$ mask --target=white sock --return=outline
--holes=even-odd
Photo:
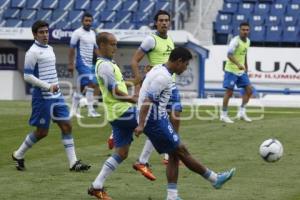
[[[26,137],[25,139],[18,149],[18,150],[14,152],[14,156],[18,159],[20,159],[24,158],[24,156],[25,152],[35,144],[39,139],[37,138],[36,137],[33,133],[29,133]]]
[[[221,112],[222,116],[228,116],[228,111],[226,110],[225,112],[224,110]]]
[[[168,184],[167,193],[167,200],[176,200],[178,196],[177,184],[175,183],[170,183]]]
[[[246,112],[246,108],[241,106],[239,111],[241,112],[239,113],[245,113]]]
[[[108,176],[115,170],[122,161],[121,157],[117,154],[113,154],[112,156],[107,159],[102,167],[101,171],[100,172],[92,184],[93,188],[100,189],[102,189],[105,181]]]
[[[94,89],[92,88],[87,87],[86,90],[86,96],[87,100],[88,112],[93,112],[94,110],[93,106],[94,98]]]
[[[148,162],[152,152],[154,151],[154,147],[150,140],[149,141],[148,137],[143,148],[142,153],[141,153],[138,161],[143,164],[149,163]]]
[[[217,173],[214,172],[214,171],[207,169],[207,170],[203,176],[203,177],[212,183],[215,183],[217,179]]]
[[[72,135],[73,134],[62,134],[62,142],[64,146],[65,150],[66,153],[69,161],[70,168],[74,165],[77,160],[76,154],[75,151],[74,141]]]
[[[167,160],[169,160],[169,155],[165,153],[164,155],[164,159]]]
[[[77,113],[78,108],[80,100],[82,96],[82,95],[76,92],[74,92],[72,98],[72,104],[71,111],[74,111],[72,112]]]

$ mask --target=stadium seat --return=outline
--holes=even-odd
[[[221,13],[219,12],[217,16],[216,23],[221,24],[230,24],[232,20],[232,15],[230,14],[225,13]]]
[[[21,27],[22,23],[22,21],[18,19],[7,19],[5,25],[7,27]]]
[[[53,10],[57,8],[58,6],[58,0],[43,0],[42,4],[42,8],[45,9],[52,9]]]
[[[81,21],[81,19],[84,13],[84,11],[76,10],[73,10],[69,11],[68,15],[68,19],[66,20],[72,23],[76,21]]]
[[[270,4],[264,3],[258,3],[257,5],[256,3],[254,10],[254,14],[265,15],[267,15],[269,12],[270,8]]]
[[[117,11],[121,10],[122,6],[122,1],[120,0],[109,0],[109,3],[107,5],[105,10],[108,11]]]
[[[275,3],[283,4],[288,5],[290,2],[290,0],[275,0]]]
[[[157,1],[156,5],[155,6],[155,13],[159,10],[164,10],[168,12],[171,12],[171,2],[169,1]]]
[[[31,27],[35,21],[34,19],[30,19],[28,20],[23,20],[22,23],[22,27]]]
[[[2,10],[2,11],[8,7],[10,2],[10,0],[0,0],[0,10]]]
[[[59,21],[59,22],[55,24],[55,28],[58,29],[68,29],[72,26],[70,26],[70,22],[64,21],[66,20],[63,20]]]
[[[283,32],[282,41],[288,43],[298,43],[300,42],[299,39],[299,27],[297,26],[286,26],[285,28],[284,26]]]
[[[49,21],[51,20],[52,14],[52,10],[38,10],[37,12],[36,19],[44,20]]]
[[[277,3],[271,5],[270,14],[271,15],[281,16],[284,15],[286,8],[285,4]]]
[[[135,24],[131,23],[122,23],[119,27],[119,29],[123,29],[130,30],[135,29]]]
[[[122,9],[123,11],[127,11],[136,12],[139,4],[137,0],[128,0],[123,3],[123,7]]]
[[[249,17],[250,13],[251,15],[254,9],[254,4],[252,3],[240,3],[239,5],[238,12],[244,14],[248,15]]]
[[[91,4],[90,8],[91,10],[100,11],[104,10],[106,6],[106,1],[104,0],[91,0]]]
[[[265,40],[265,30],[266,32],[265,26],[253,26],[252,28],[251,26],[250,36],[249,36],[251,41],[256,42],[264,42]]]
[[[10,7],[13,8],[20,8],[20,9],[25,7],[26,0],[11,0],[11,4]]]
[[[132,12],[128,11],[119,11],[117,14],[116,20],[119,22],[131,22],[132,20]]]
[[[153,1],[147,0],[149,1],[141,1],[140,3],[138,12],[143,12],[145,13],[154,12],[155,4],[155,2]]]
[[[272,3],[276,0],[259,0],[259,2],[266,3]]]
[[[279,16],[273,15],[271,15],[267,17],[265,23],[265,25],[270,26],[275,26],[280,25],[281,20]]]
[[[89,9],[91,10],[87,10],[86,12],[90,13],[93,17],[95,23],[95,19],[97,21],[98,18],[99,20],[101,13],[101,11],[97,11],[93,9]]]
[[[150,13],[138,12],[134,14],[133,18],[133,22],[138,23],[144,24],[148,24],[148,23],[152,22],[152,17],[153,17],[152,13]]]
[[[20,15],[20,9],[14,8],[12,9],[8,9],[4,11],[4,18],[7,19],[19,19]],[[12,22],[9,22],[9,24],[13,24],[13,20]]]
[[[76,29],[82,26],[81,20],[77,21],[79,20],[75,21],[72,23],[71,24],[71,29],[75,30]]]
[[[74,2],[74,0],[59,0],[58,3],[59,1],[58,8],[60,10],[72,10]]]
[[[265,16],[263,15],[251,15],[249,18],[249,22],[250,26],[260,26],[264,24],[265,22]]]
[[[290,4],[288,5],[287,6],[286,15],[288,15],[299,16],[300,10],[300,4]]]
[[[234,3],[238,3],[242,0],[226,0],[223,2]]]
[[[78,10],[88,10],[90,7],[90,1],[86,0],[75,0],[75,9]]]
[[[36,9],[37,10],[41,8],[42,0],[27,0],[26,7],[28,9]]]
[[[234,15],[232,19],[232,23],[231,23],[235,28],[235,26],[239,26],[240,24],[240,23],[244,22],[248,22],[248,19],[246,15],[242,14],[237,14],[235,15]]]
[[[259,1],[257,0],[242,0],[242,2],[249,3],[257,3]]]
[[[232,35],[235,36],[239,35],[239,33],[240,29],[238,25],[237,24],[233,26],[232,29]]]
[[[291,0],[291,4],[300,4],[300,0]]]
[[[35,18],[37,11],[35,10],[30,10],[24,9],[21,11],[20,18],[22,20],[24,20],[35,19]]]
[[[111,22],[106,22],[104,25],[104,29],[118,29],[119,25],[119,23]]]
[[[267,26],[266,35],[266,42],[281,42],[282,38],[282,28],[279,26]]]
[[[101,14],[100,20],[102,21],[100,22],[111,22],[115,21],[116,17],[116,11],[103,11]]]
[[[219,34],[219,33],[224,34],[231,34],[232,30],[232,26],[228,25],[214,23],[214,27],[215,31]]]
[[[281,23],[282,25],[287,26],[293,26],[297,24],[297,18],[298,17],[294,16],[284,15],[286,16],[282,16]]]
[[[238,5],[237,3],[233,3],[227,2],[229,3],[224,3],[223,6],[222,12],[227,13],[236,13],[238,9]]]

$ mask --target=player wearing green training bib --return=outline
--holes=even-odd
[[[238,118],[249,122],[253,121],[246,115],[246,111],[245,107],[249,100],[252,94],[252,87],[247,73],[248,69],[247,62],[247,52],[250,45],[250,41],[248,37],[250,28],[248,23],[240,23],[240,32],[238,36],[236,36],[230,41],[228,53],[228,59],[225,66],[225,72],[223,86],[226,90],[223,100],[223,106],[220,118],[220,120],[226,123],[235,123],[228,116],[228,106],[229,100],[233,94],[233,92],[235,85],[239,88],[242,88],[246,91],[242,98],[242,102],[241,106],[237,115]]]

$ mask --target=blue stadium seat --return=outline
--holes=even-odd
[[[131,23],[122,23],[119,27],[119,29],[123,29],[130,30],[135,29],[135,24]]]
[[[100,20],[102,21],[100,22],[111,22],[115,21],[116,17],[116,11],[103,11],[101,14]]]
[[[56,9],[58,6],[58,0],[43,0],[42,7],[44,9]]]
[[[282,40],[284,42],[291,43],[295,43],[299,42],[299,27],[297,26],[286,26],[285,28],[284,26]]]
[[[28,9],[36,9],[37,10],[41,8],[42,0],[27,0],[26,7]]]
[[[279,16],[273,15],[269,15],[271,16],[267,16],[265,23],[265,25],[270,26],[275,26],[280,25],[281,19]]]
[[[256,3],[260,0],[242,0],[242,2],[251,3]]]
[[[71,24],[71,29],[75,30],[76,29],[82,26],[82,25],[81,21],[76,21]]]
[[[23,20],[22,23],[22,27],[31,27],[35,21],[34,19],[30,19],[28,20]]]
[[[171,2],[169,1],[157,1],[156,5],[155,6],[155,13],[159,10],[164,10],[168,12],[171,12]]]
[[[0,10],[2,10],[2,11],[8,7],[10,2],[10,0],[0,0]]]
[[[35,19],[35,18],[37,11],[35,10],[30,10],[24,9],[21,11],[20,18],[22,20],[24,20]]]
[[[238,4],[236,3],[229,3],[231,2],[225,3],[224,1],[222,12],[229,13],[236,13],[238,9]]]
[[[21,27],[22,23],[22,21],[18,19],[7,19],[5,25],[5,27]]]
[[[270,8],[270,4],[264,3],[258,3],[257,5],[256,3],[254,10],[254,14],[265,15],[267,15],[269,12]]]
[[[119,22],[123,21],[122,22],[122,23],[125,22],[131,22],[133,17],[133,16],[132,12],[128,11],[119,11],[117,14],[116,20]]]
[[[224,2],[234,3],[238,3],[242,0],[225,0]]]
[[[70,27],[70,22],[64,21],[66,20],[63,20],[59,21],[59,22],[55,24],[55,28],[58,29],[70,29],[71,25]]]
[[[290,2],[290,0],[275,0],[275,3],[278,3],[288,5]]]
[[[281,26],[267,26],[266,35],[266,42],[281,42],[282,38],[282,30]]]
[[[284,14],[286,10],[286,5],[284,4],[278,3],[273,4],[271,6],[270,15],[275,15],[280,16],[284,15]]]
[[[259,0],[260,2],[265,3],[272,3],[276,0]]]
[[[69,10],[67,22],[68,21],[72,23],[76,21],[81,21],[81,19],[84,13],[84,11],[80,10],[82,11],[78,10],[71,10],[70,12]]]
[[[250,26],[260,26],[264,24],[265,22],[265,20],[266,16],[264,15],[251,15],[249,18],[249,22]]]
[[[13,8],[24,8],[25,6],[26,0],[11,0],[11,4],[10,7]]]
[[[232,35],[235,36],[239,35],[240,29],[238,25],[237,24],[233,26],[232,29]]]
[[[248,16],[253,13],[254,8],[254,4],[252,3],[243,3],[239,4],[238,12],[241,13],[248,15]]]
[[[287,6],[286,15],[288,15],[299,16],[300,10],[300,4],[290,4],[288,5]]]
[[[103,21],[102,23],[101,21],[100,24],[99,22],[95,28],[96,29],[103,29],[104,25]]]
[[[88,10],[90,7],[90,1],[84,0],[75,0],[75,9],[78,10]]]
[[[300,0],[291,0],[291,4],[300,4]]]
[[[19,19],[20,15],[20,9],[14,8],[12,9],[8,9],[4,11],[4,18],[6,19],[10,19],[8,18],[13,19]],[[12,22],[14,21],[10,22],[8,23],[10,24],[14,23]]]
[[[231,23],[235,28],[235,26],[239,27],[240,23],[244,22],[248,22],[248,18],[246,17],[249,17],[243,14],[237,14],[235,15],[234,15],[232,19],[232,23]]]
[[[72,10],[73,8],[74,0],[59,0],[58,3],[59,1],[58,8],[60,10]]]
[[[86,12],[90,13],[93,17],[94,21],[98,21],[96,20],[99,19],[101,14],[101,11],[97,11],[93,9],[88,10]]]
[[[140,3],[139,7],[138,12],[143,12],[145,13],[154,12],[155,4],[155,2],[153,1],[147,0],[149,1],[140,1]]]
[[[217,33],[224,34],[230,34],[232,31],[232,26],[228,25],[219,24],[215,23],[215,27],[214,28]]]
[[[137,0],[128,0],[123,3],[123,7],[122,10],[125,11],[129,11],[136,12],[139,4]]]
[[[287,26],[295,26],[297,24],[297,20],[298,20],[296,16],[292,16],[286,15],[284,16],[282,16],[281,23],[282,25]]]
[[[133,17],[133,22],[138,23],[136,24],[140,23],[143,24],[147,24],[153,21],[153,14],[149,12],[148,13],[140,12],[136,12]]]
[[[106,22],[104,25],[104,29],[119,29],[120,23],[112,22]]]
[[[37,11],[36,19],[44,20],[49,22],[51,20],[52,14],[52,10],[41,10]]]
[[[52,12],[52,16],[51,18],[52,22],[56,22],[54,21],[59,20],[65,19],[68,15],[68,11],[60,10],[56,10]]]
[[[251,26],[250,36],[249,36],[251,41],[256,42],[264,42],[265,40],[265,34],[266,30],[265,26],[253,26],[252,28]]]
[[[216,23],[221,24],[230,24],[232,20],[232,15],[230,14],[225,13],[221,13],[219,12],[217,16]]]
[[[214,42],[217,44],[227,44],[228,40],[228,36],[231,34],[232,30],[232,26],[226,25],[222,25],[214,23]]]
[[[91,5],[90,9],[97,11],[101,11],[105,9],[106,5],[106,1],[104,0],[93,0],[91,1]]]
[[[109,2],[106,7],[106,11],[117,11],[121,10],[122,6],[122,1],[120,0],[109,0]]]

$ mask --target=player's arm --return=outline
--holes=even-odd
[[[136,136],[139,137],[139,135],[143,132],[146,120],[146,118],[148,114],[150,107],[150,106],[152,103],[152,102],[149,98],[145,98],[145,100],[144,100],[140,109],[139,116],[139,120],[138,125],[135,130],[135,132],[134,130]]]
[[[245,72],[248,72],[248,65],[247,58],[247,54],[246,52],[245,59]]]
[[[75,60],[75,50],[77,43],[79,40],[78,35],[77,37],[77,32],[74,31],[71,37],[70,41],[70,45],[68,53],[68,71],[72,73],[73,73],[75,66],[74,62]]]
[[[234,55],[234,53],[236,49],[238,46],[238,40],[239,39],[235,38],[233,39],[232,39],[229,45],[229,48],[227,54],[228,59],[237,66],[240,70],[244,70],[245,68],[245,66],[237,61],[237,60]]]
[[[142,79],[141,76],[140,72],[139,71],[139,65],[140,61],[144,58],[145,54],[145,52],[140,49],[138,49],[134,54],[131,61],[131,66],[134,78],[131,80],[134,85],[136,85],[140,83]]]

